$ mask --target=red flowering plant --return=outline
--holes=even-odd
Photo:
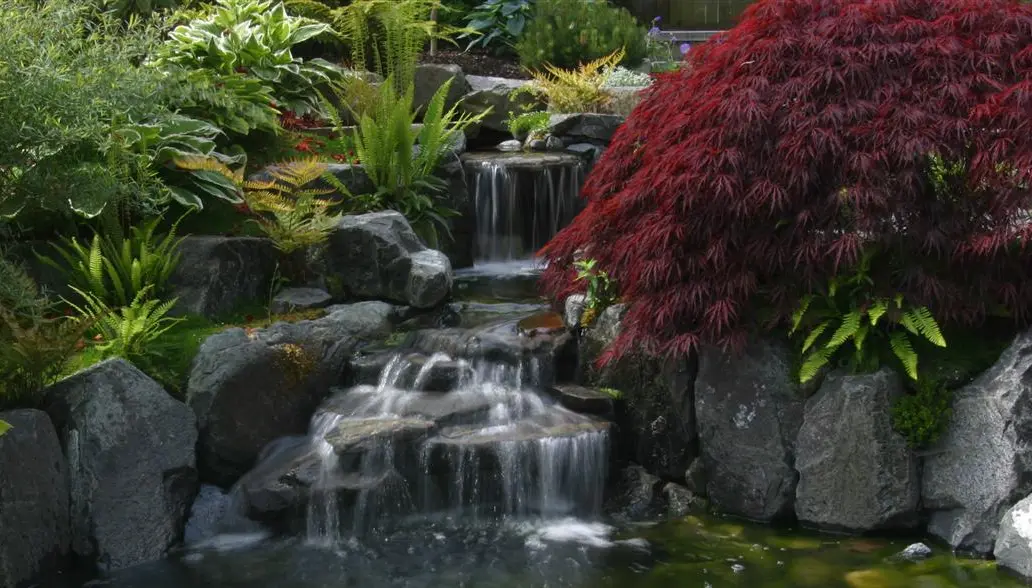
[[[911,307],[927,308],[944,325],[979,325],[990,315],[1005,314],[1025,324],[1032,313],[1032,259],[1029,250],[1032,166],[1032,7],[1008,0],[760,0],[746,10],[738,26],[687,53],[685,70],[661,75],[615,136],[584,186],[587,208],[540,252],[549,264],[542,281],[546,293],[559,300],[584,285],[573,279],[575,261],[588,258],[617,282],[629,306],[622,333],[602,359],[603,364],[634,348],[679,355],[706,343],[740,348],[750,328],[790,321],[804,299],[851,272],[873,251],[879,252],[869,271],[871,296],[903,297]]]

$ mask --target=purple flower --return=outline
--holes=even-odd
[[[652,27],[648,32],[649,37],[650,36],[656,36],[661,32],[659,28],[657,27]]]
[[[687,43],[682,43],[679,48],[682,56],[686,55],[689,51],[690,51],[691,47],[690,43],[685,42]]]

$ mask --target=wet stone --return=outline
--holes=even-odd
[[[552,388],[552,394],[557,397],[562,405],[571,410],[587,414],[607,415],[613,411],[613,400],[610,395],[600,390],[577,385],[559,385]]]
[[[365,418],[361,419],[343,419],[333,431],[326,435],[325,439],[334,449],[336,453],[340,454],[365,452],[387,443],[393,443],[410,441],[425,437],[434,427],[434,422],[418,418]]]

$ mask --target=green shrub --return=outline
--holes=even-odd
[[[533,111],[517,114],[511,111],[509,118],[506,122],[507,127],[513,137],[522,140],[528,136],[536,136],[544,133],[549,129],[551,116],[550,113],[543,111]]]
[[[623,49],[626,53],[621,64],[632,67],[641,63],[646,55],[646,31],[626,9],[611,6],[604,0],[538,0],[534,15],[516,46],[520,61],[525,67],[537,69],[547,64],[562,68],[572,68]]]
[[[13,216],[25,209],[55,211],[93,217],[111,203],[161,199],[166,195],[159,179],[153,176],[148,157],[112,139],[114,129],[168,114],[167,107],[154,97],[159,95],[163,77],[159,71],[137,65],[159,41],[156,27],[117,22],[109,17],[94,15],[87,4],[53,0],[39,4],[25,0],[0,0],[0,19],[5,29],[0,38],[0,135],[6,139],[0,142],[0,216]]]
[[[913,392],[896,400],[892,408],[893,427],[907,439],[908,444],[915,448],[927,447],[937,441],[947,427],[952,414],[952,393],[943,386],[931,381],[921,381]]]

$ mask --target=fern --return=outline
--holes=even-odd
[[[175,305],[176,299],[165,301],[148,297],[151,285],[138,292],[129,304],[121,307],[113,307],[93,294],[77,289],[73,285],[72,289],[84,300],[82,304],[69,303],[79,315],[78,320],[84,324],[92,325],[91,329],[97,333],[98,347],[105,356],[117,356],[132,360],[148,353],[148,346],[160,337],[176,324],[184,320],[166,316]]]
[[[311,187],[318,180],[332,177],[327,172],[327,166],[314,158],[288,162],[269,169],[271,180],[253,180],[244,183],[246,201],[250,209],[260,215],[253,221],[274,243],[277,248],[286,254],[325,242],[340,216],[328,212],[336,205],[331,201],[321,198],[345,187],[339,184],[331,188]]]
[[[854,371],[874,368],[888,349],[911,380],[918,380],[918,356],[910,336],[919,337],[939,347],[945,347],[946,343],[938,324],[927,307],[909,307],[901,294],[891,297],[871,297],[870,292],[873,282],[869,275],[873,254],[866,253],[852,275],[835,277],[829,281],[826,291],[820,295],[803,297],[791,318],[792,324],[790,334],[795,334],[803,324],[814,325],[801,344],[803,359],[799,374],[800,381],[805,383],[813,378],[845,349],[852,348],[852,353],[848,357]]]
[[[529,70],[535,84],[521,87],[517,92],[526,91],[544,95],[550,111],[561,113],[592,112],[604,112],[611,102],[611,94],[604,88],[610,72],[623,58],[626,53],[621,49],[603,57],[581,65],[577,70],[569,70],[545,64],[544,72]]]

